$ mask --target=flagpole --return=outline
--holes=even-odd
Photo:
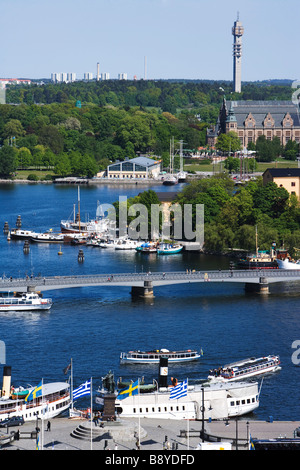
[[[139,447],[140,445],[140,380],[138,377],[138,400],[139,416],[138,420],[139,430],[138,435],[139,443]]]
[[[92,405],[92,376],[90,382],[91,398],[91,415],[90,419],[91,433],[91,451],[93,447],[92,442],[92,416],[93,412]]]
[[[187,448],[189,451],[189,408],[187,405]],[[188,377],[187,379],[187,392],[188,390]],[[188,406],[188,403],[187,404]]]
[[[43,377],[42,380],[42,433],[41,446],[41,450],[43,450],[44,440],[44,418],[43,401],[44,399],[43,394]]]
[[[72,357],[71,360],[71,409],[73,412],[73,368]]]

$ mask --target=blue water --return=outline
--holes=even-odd
[[[171,349],[202,348],[205,354],[199,362],[182,365],[169,365],[169,375],[196,382],[207,377],[209,369],[228,362],[252,356],[280,354],[283,370],[263,379],[260,407],[251,417],[257,419],[299,420],[299,366],[292,363],[292,342],[299,339],[299,287],[296,283],[270,286],[271,295],[264,297],[245,294],[243,284],[207,284],[161,287],[154,289],[155,298],[148,302],[132,300],[129,289],[112,287],[70,289],[46,292],[45,296],[51,296],[54,302],[50,311],[38,313],[0,313],[0,339],[6,344],[6,363],[12,366],[12,381],[14,385],[36,384],[43,378],[45,382],[66,380],[63,370],[73,359],[74,387],[92,376],[95,391],[101,383],[101,378],[110,370],[114,372],[115,378],[134,379],[143,376],[150,381],[158,376],[158,366],[127,366],[119,364],[119,352],[137,348],[141,349],[166,348]],[[11,276],[76,274],[181,270],[192,269],[210,270],[229,267],[229,258],[206,256],[193,252],[161,257],[155,255],[145,256],[135,252],[118,252],[83,246],[84,263],[77,262],[78,246],[62,245],[63,256],[58,256],[59,245],[31,244],[29,254],[23,254],[23,241],[7,241],[6,235],[0,235],[1,275]],[[12,229],[19,214],[22,219],[22,228],[40,231],[59,228],[59,220],[68,218],[77,202],[77,187],[33,184],[29,185],[0,185],[0,228],[6,221]],[[140,186],[95,186],[81,186],[81,214],[83,219],[95,217],[97,203],[112,203],[121,195],[134,196],[143,190]],[[179,188],[152,187],[156,191],[173,191]]]

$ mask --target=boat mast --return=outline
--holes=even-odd
[[[78,185],[78,216],[79,228],[79,232],[80,230],[80,188]]]
[[[257,224],[256,227],[256,258],[258,258],[258,239]]]

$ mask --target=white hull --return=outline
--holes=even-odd
[[[170,399],[170,390],[148,393],[136,395],[120,400],[116,399],[116,410],[120,417],[135,417],[166,419],[202,419],[202,411],[203,400],[202,389],[200,385],[189,386],[187,396],[177,399]],[[225,419],[250,413],[259,407],[259,395],[257,383],[236,383],[234,384],[214,384],[203,386],[204,394],[204,419]]]
[[[120,364],[158,364],[161,357],[167,357],[169,363],[175,363],[188,362],[197,360],[202,356],[198,352],[193,350],[187,351],[175,351],[171,352],[167,350],[162,350],[158,351],[153,351],[145,352],[139,351],[127,352],[129,353],[122,352],[120,355]]]
[[[246,373],[237,377],[234,377],[229,379],[221,377],[209,377],[212,383],[215,382],[224,382],[222,383],[229,382],[234,382],[248,379],[254,377],[261,376],[261,375],[274,373],[279,371],[282,368],[279,366],[273,366],[275,367],[266,368],[260,371],[256,371],[248,373],[249,374]]]
[[[296,262],[289,261],[288,259],[282,260],[278,259],[276,260],[278,265],[279,269],[294,270],[300,270],[300,263]]]
[[[43,310],[47,310],[51,308],[52,304],[52,299],[45,299],[41,297],[35,293],[25,293],[20,297],[16,296],[10,297],[0,297],[0,311],[22,311]]]
[[[23,417],[25,421],[35,421],[37,414],[40,418],[49,419],[54,418],[70,407],[70,402],[69,385],[63,382],[61,383],[43,384],[44,394],[44,398],[40,397],[26,403],[24,399],[20,400],[12,399],[0,399],[0,421],[3,421],[4,419],[16,416]]]
[[[159,363],[159,359],[137,359],[125,358],[120,361],[123,364],[157,364]],[[195,361],[199,359],[200,357],[198,354],[197,356],[190,358],[168,358],[168,362],[171,363],[178,363]]]

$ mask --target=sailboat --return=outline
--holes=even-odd
[[[243,259],[240,259],[238,263],[238,267],[248,269],[257,269],[261,268],[268,269],[266,268],[274,269],[278,268],[276,252],[273,245],[269,251],[260,251],[258,248],[258,239],[257,226],[256,228],[256,252],[247,256]]]
[[[178,174],[177,175],[177,179],[179,183],[187,181],[186,180],[187,174],[184,170],[183,172],[183,142],[181,139],[180,144],[180,170]]]
[[[174,152],[174,136],[170,141],[170,169],[169,167],[170,173],[165,176],[163,183],[165,185],[174,185],[178,183],[177,177],[173,174],[174,153]]]

